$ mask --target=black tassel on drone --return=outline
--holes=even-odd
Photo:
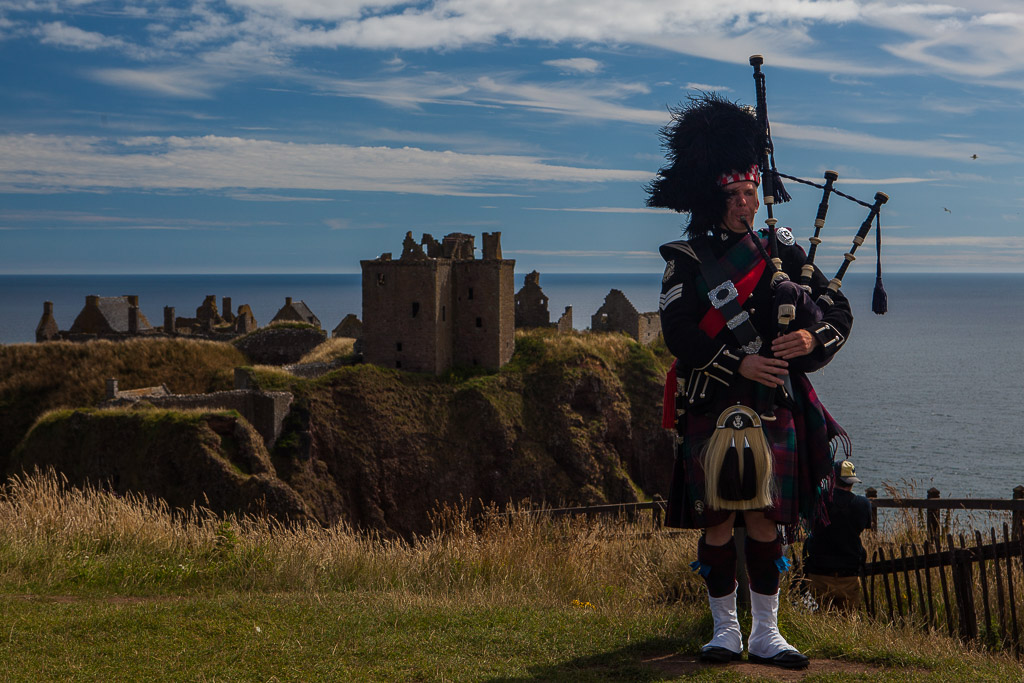
[[[876,217],[876,279],[872,299],[872,312],[879,315],[884,315],[887,311],[887,294],[883,286],[882,279],[880,257],[881,246],[880,227],[880,218]]]
[[[775,168],[770,169],[773,180],[773,187],[774,203],[779,204],[787,202],[792,199],[791,195],[787,192],[783,184],[781,177]]]

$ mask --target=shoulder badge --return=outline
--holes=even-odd
[[[787,246],[793,245],[795,241],[793,233],[787,227],[777,227],[776,230],[777,238],[779,242]]]
[[[675,261],[668,261],[665,268],[662,282],[664,284],[668,282],[674,274],[675,266]]]

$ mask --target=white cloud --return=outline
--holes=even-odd
[[[548,163],[538,156],[478,155],[429,151],[415,148],[359,147],[342,145],[284,143],[266,140],[208,136],[196,138],[175,137],[114,140],[93,137],[8,135],[0,137],[0,191],[50,190],[55,192],[77,190],[195,190],[280,189],[391,192],[461,196],[507,196],[509,184],[558,183],[642,182],[651,179],[648,171],[572,167]]]
[[[582,73],[591,74],[596,73],[602,69],[602,64],[596,60],[589,58],[569,58],[565,59],[549,60],[544,62],[545,65],[551,66],[564,72]]]
[[[773,121],[771,127],[773,138],[786,139],[795,144],[851,149],[863,153],[910,156],[915,157],[966,160],[976,153],[980,159],[993,163],[1019,163],[1019,155],[989,144],[953,141],[948,139],[938,140],[913,140],[889,138],[835,128],[817,126],[795,125]]]
[[[1024,236],[1000,236],[956,235],[948,236],[930,235],[918,237],[898,236],[887,236],[883,236],[883,248],[891,246],[930,247],[956,247],[960,249],[981,249],[987,251],[1006,249],[1024,249]]]
[[[899,184],[913,184],[935,182],[936,178],[904,177],[872,178],[848,178],[842,177],[837,185],[849,184],[858,185],[870,185],[883,186]]]
[[[630,207],[585,207],[563,208],[533,207],[526,207],[525,210],[538,211],[567,212],[601,213],[622,214],[650,214],[667,215],[676,213],[669,210],[660,208]]]
[[[76,27],[68,25],[62,22],[52,22],[41,25],[37,30],[41,43],[55,46],[85,50],[94,50],[108,48],[120,48],[126,44],[121,39],[107,36],[101,33],[85,31]]]
[[[579,88],[563,85],[540,85],[516,82],[488,76],[479,78],[474,84],[481,92],[476,96],[486,102],[578,117],[658,125],[666,123],[667,114],[661,111],[645,110],[616,104],[611,100],[646,91],[646,85],[635,83],[613,83],[598,87]]]
[[[239,222],[180,218],[140,217],[70,211],[38,210],[0,211],[0,221],[6,224],[2,229],[12,231],[61,230],[121,231],[135,230],[154,231],[168,230],[173,231],[208,231],[212,230],[221,231],[256,225],[277,225],[269,222]]]
[[[291,196],[275,194],[239,192],[229,192],[226,196],[239,201],[264,202],[328,202],[337,201],[333,198],[325,197],[313,197]]]
[[[503,254],[542,256],[566,256],[580,258],[617,257],[635,259],[639,258],[646,259],[655,259],[662,260],[658,252],[648,251],[590,250],[515,250],[503,249]]]
[[[540,84],[519,81],[512,75],[499,74],[469,78],[431,72],[416,76],[351,80],[310,78],[310,84],[326,93],[340,96],[370,99],[398,107],[415,109],[430,104],[500,108],[520,108],[557,115],[660,126],[668,122],[666,111],[641,109],[617,103],[625,98],[649,91],[645,84],[633,82],[615,82],[583,85],[566,83]]]
[[[153,94],[169,97],[184,98],[210,98],[213,91],[220,87],[220,82],[212,79],[203,71],[189,68],[153,69],[104,68],[91,71],[88,75],[98,82],[112,86],[147,91]]]
[[[385,0],[229,0],[224,4],[193,3],[184,8],[147,7],[153,19],[152,48],[166,50],[234,49],[260,51],[272,59],[293,49],[350,47],[401,50],[432,49],[447,50],[512,41],[537,41],[554,44],[643,45],[733,63],[741,63],[757,49],[770,55],[772,65],[856,77],[874,74],[928,72],[962,80],[983,78],[1002,87],[1024,88],[1019,78],[1024,57],[1024,14],[1017,3],[999,0],[906,3],[901,0],[736,0],[725,5],[717,0],[689,0],[684,3],[654,3],[647,0],[535,0],[429,0],[413,3]],[[77,0],[54,0],[48,3],[9,2],[7,12],[48,11],[61,20],[41,25],[39,39],[77,49],[117,48],[117,39],[70,26],[62,19],[75,15],[82,3]],[[867,42],[856,60],[845,59],[829,41],[819,36],[819,28],[866,28],[885,36],[886,44]],[[599,63],[587,57],[550,61],[577,72],[592,73]],[[898,57],[901,63],[886,63],[883,52]]]
[[[730,92],[734,90],[727,86],[706,84],[693,82],[688,82],[683,87],[684,89],[691,90],[709,92]]]

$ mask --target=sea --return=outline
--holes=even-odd
[[[846,277],[843,288],[854,308],[855,322],[849,342],[827,367],[810,377],[823,403],[853,439],[852,457],[864,487],[876,487],[881,498],[894,494],[920,498],[933,486],[945,497],[1011,498],[1013,488],[1024,480],[1024,274],[887,274],[884,279],[890,311],[882,317],[869,311],[874,276],[855,273]],[[360,274],[273,275],[0,275],[0,344],[31,343],[46,300],[54,302],[54,315],[61,330],[69,328],[89,293],[104,296],[138,294],[142,311],[153,325],[162,325],[164,306],[175,306],[177,316],[192,316],[206,295],[230,296],[234,307],[249,304],[259,324],[267,324],[288,297],[305,302],[329,331],[349,312],[361,316]],[[540,284],[548,298],[553,322],[571,304],[575,328],[584,330],[610,290],[620,289],[640,312],[657,311],[661,272],[639,274],[541,274]],[[523,275],[518,274],[516,288],[522,287]]]

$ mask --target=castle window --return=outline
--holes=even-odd
[[[446,319],[446,306],[442,306],[442,321],[443,323]]]
[[[420,306],[419,302],[412,302],[412,316],[413,318],[417,317],[420,307]]]
[[[397,342],[396,345],[396,350],[397,352],[401,352],[402,350],[402,344],[401,342]]]
[[[402,367],[401,362],[400,360],[397,360],[395,364],[396,369],[400,369]]]
[[[385,283],[385,274],[383,273],[378,273],[377,276],[377,285],[382,287]]]
[[[484,326],[482,324],[482,319],[481,317],[477,317],[476,320],[476,327],[480,328],[480,327]]]
[[[474,292],[472,287],[471,287],[469,288],[468,289],[468,299],[472,300],[474,297]]]

